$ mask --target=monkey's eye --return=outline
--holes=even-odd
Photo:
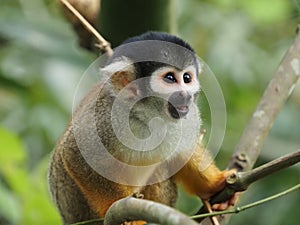
[[[192,80],[191,75],[187,73],[184,73],[183,76],[184,83],[190,83]]]
[[[163,80],[168,83],[173,83],[177,82],[176,77],[175,79],[175,74],[171,72],[169,72],[164,76]]]

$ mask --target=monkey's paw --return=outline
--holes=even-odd
[[[219,203],[212,205],[212,210],[218,211],[222,211],[227,209],[232,206],[233,206],[237,203],[240,193],[241,192],[235,192],[227,201],[220,203]],[[226,179],[233,174],[236,173],[236,169],[234,169],[227,171],[223,171],[224,175],[224,185],[223,189],[225,187]]]
[[[233,206],[237,203],[240,193],[241,192],[237,192],[235,193],[234,193],[232,197],[228,200],[224,202],[220,203],[219,203],[212,205],[212,210],[217,211],[222,211],[227,209],[232,206]]]
[[[218,211],[222,211],[227,209],[232,206],[233,206],[237,203],[240,193],[241,192],[236,192],[227,200],[221,203],[218,203],[211,206],[212,210]],[[236,173],[236,169],[231,169],[233,170],[226,170],[222,171],[223,175],[222,174],[223,178],[221,179],[221,183],[219,183],[219,191],[220,191],[225,188],[226,184],[226,179],[235,173]],[[220,188],[221,187],[223,188]]]

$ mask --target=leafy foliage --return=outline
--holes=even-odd
[[[46,179],[46,172],[48,165],[47,160],[41,160],[33,170],[29,171],[27,167],[28,159],[23,147],[20,139],[15,135],[4,128],[0,128],[0,150],[1,148],[0,157],[0,168],[2,180],[0,184],[0,206],[2,221],[13,224],[54,224],[58,223],[58,217],[55,210],[50,202],[45,181]]]

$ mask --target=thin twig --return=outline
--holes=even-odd
[[[203,204],[207,210],[209,212],[207,213],[212,213],[213,211],[212,212],[211,206],[208,200],[201,199]],[[212,224],[215,225],[220,225],[218,220],[217,217],[213,216],[212,216],[210,217],[209,217],[211,221]]]
[[[240,207],[234,207],[233,209],[222,211],[209,213],[205,213],[198,215],[192,216],[189,218],[193,219],[197,219],[204,218],[208,217],[221,215],[228,214],[235,214],[248,209],[268,202],[276,199],[297,190],[298,189],[300,189],[300,184],[298,184],[294,186],[293,187],[279,193],[266,198],[260,200]]]
[[[97,39],[98,40],[98,44],[96,46],[100,48],[102,51],[107,53],[109,57],[112,56],[113,52],[113,51],[110,46],[110,43],[104,39],[94,27],[78,12],[67,0],[59,0],[80,20],[80,21]]]

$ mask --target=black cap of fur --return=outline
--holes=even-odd
[[[179,38],[176,36],[163,32],[150,31],[141,35],[132,37],[126,40],[121,44],[126,44],[131,42],[149,40],[154,40],[165,41],[173,43],[181,46],[195,53],[194,49],[186,42],[180,38]]]
[[[167,33],[150,31],[138,36],[132,37],[124,41],[120,46],[116,48],[114,53],[108,63],[109,64],[115,60],[122,59],[120,58],[124,57],[128,58],[133,61],[136,68],[137,77],[144,77],[149,76],[157,69],[163,66],[169,65],[174,66],[177,68],[182,69],[186,61],[192,62],[198,71],[197,57],[194,50],[188,43],[181,39],[173,35]],[[176,65],[162,62],[158,59],[163,59],[164,49],[166,52],[167,58],[172,62],[176,61]],[[142,41],[164,41],[162,42],[145,42]],[[168,43],[172,43],[172,46],[168,45]],[[176,45],[180,47],[173,47]],[[150,56],[149,58],[146,56]],[[162,43],[165,42],[166,44]]]

